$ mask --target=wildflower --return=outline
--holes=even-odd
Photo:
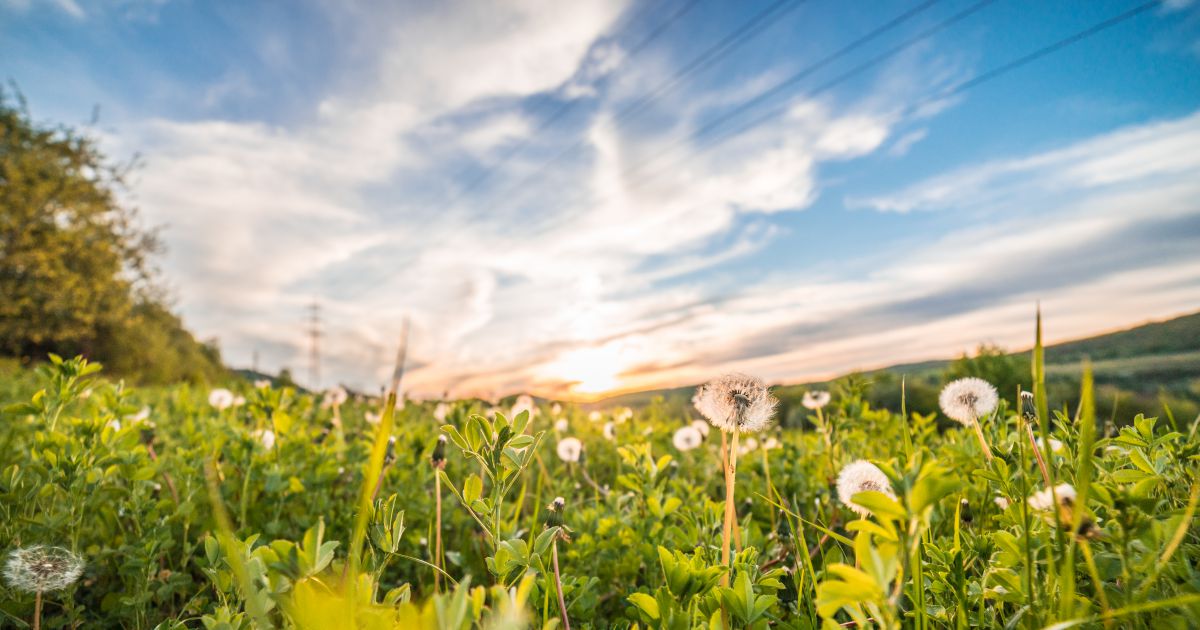
[[[437,421],[443,422],[447,416],[449,412],[449,406],[444,402],[439,402],[436,406],[434,412],[434,416]]]
[[[758,441],[754,437],[749,437],[739,446],[739,455],[746,455],[758,449],[759,445]]]
[[[604,424],[603,429],[603,436],[610,441],[615,440],[615,424],[611,421],[609,421]]]
[[[604,416],[598,411],[591,411],[588,416],[589,421],[594,423],[600,421]]]
[[[614,419],[617,424],[621,424],[633,418],[633,410],[628,407],[624,407],[617,410],[614,414]]]
[[[733,373],[722,376],[705,385],[698,391],[694,401],[697,409],[714,426],[726,432],[759,432],[769,424],[778,401],[769,392],[764,382],[760,379],[742,374]]]
[[[779,448],[781,445],[779,441],[774,437],[769,437],[764,441],[763,448],[766,450],[771,450]]]
[[[1041,490],[1028,498],[1028,502],[1031,507],[1037,510],[1044,511],[1049,511],[1054,505],[1054,499],[1056,495],[1059,505],[1068,508],[1074,505],[1076,497],[1076,490],[1069,484],[1063,483],[1054,487],[1053,493],[1048,489]]]
[[[245,397],[240,395],[236,395],[232,402],[232,406],[237,407],[243,406],[246,402]]]
[[[839,474],[837,481],[837,491],[839,499],[846,507],[864,517],[870,515],[870,510],[852,502],[852,498],[859,493],[869,491],[880,492],[894,498],[890,482],[884,473],[875,465],[865,460],[857,460],[845,466]]]
[[[559,458],[565,462],[571,463],[578,462],[583,449],[582,444],[577,438],[572,437],[568,437],[559,441],[556,448]]]
[[[698,429],[691,425],[687,425],[675,431],[672,439],[674,447],[681,452],[689,451],[699,446],[703,440],[703,436]]]
[[[547,511],[546,520],[546,527],[552,527],[564,525],[563,513],[565,508],[565,499],[558,495],[550,504],[546,506]]]
[[[269,389],[271,386],[271,381],[268,379],[258,379],[253,382],[254,389]]]
[[[703,437],[707,437],[709,433],[710,427],[709,423],[702,420],[693,420],[690,424],[700,432]]]
[[[1064,443],[1059,440],[1053,438],[1049,438],[1048,443],[1050,452],[1057,453],[1064,449]],[[1041,437],[1036,437],[1036,444],[1040,450],[1047,450],[1046,446]]]
[[[977,423],[979,418],[990,413],[996,408],[998,401],[997,389],[985,380],[973,377],[968,377],[953,381],[944,387],[939,398],[940,407],[947,416],[961,423],[967,427]]]
[[[367,423],[372,425],[376,425],[380,423],[381,419],[381,414],[370,411],[366,411],[364,414],[364,418]]]
[[[261,429],[254,432],[255,437],[259,440],[266,449],[272,449],[276,441],[276,434],[270,429]]]
[[[554,422],[554,431],[561,433],[566,432],[569,428],[569,422],[564,418],[560,418]]]
[[[990,413],[997,407],[998,395],[995,387],[983,379],[968,377],[953,381],[944,387],[939,398],[940,407],[947,416],[969,427],[973,428],[985,456],[989,463],[993,460],[993,455],[984,435],[982,428],[978,420],[982,416]]]
[[[522,412],[526,410],[531,418],[536,415],[537,410],[533,398],[525,394],[519,395],[511,410],[511,418],[514,418]]]
[[[323,406],[328,407],[339,407],[347,401],[348,397],[348,393],[344,388],[337,386],[324,393]]]
[[[209,404],[218,410],[224,410],[231,406],[234,402],[234,395],[230,390],[222,388],[212,389],[209,394],[208,399]]]
[[[1000,496],[996,496],[993,500],[996,506],[1001,510],[1005,510],[1009,507],[1010,503],[1006,497]]]
[[[803,406],[811,410],[821,409],[829,403],[831,399],[831,395],[828,391],[816,390],[811,390],[804,393],[802,401]]]
[[[17,590],[33,593],[43,593],[61,590],[76,582],[82,573],[84,566],[83,560],[69,550],[59,547],[38,545],[30,547],[16,549],[11,552],[5,566],[4,575],[10,586]]]
[[[556,402],[552,405],[551,410],[551,414],[554,416],[560,416],[563,410],[562,405]]]
[[[431,464],[434,468],[442,469],[445,465],[445,448],[447,441],[447,436],[443,434],[438,436],[436,443],[430,458]]]

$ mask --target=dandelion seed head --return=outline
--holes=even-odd
[[[690,451],[698,447],[703,441],[703,435],[695,426],[687,425],[676,430],[673,435],[672,442],[675,448],[682,452]]]
[[[731,373],[717,378],[701,387],[693,399],[694,404],[699,412],[714,426],[726,432],[741,432],[754,433],[765,429],[770,422],[778,402],[769,392],[765,383],[760,379],[740,373]]]
[[[603,436],[610,441],[615,440],[615,424],[611,421],[607,421],[603,426]]]
[[[690,424],[694,427],[701,433],[702,437],[707,437],[709,433],[711,425],[709,423],[702,420],[693,420]]]
[[[270,429],[261,429],[254,432],[254,436],[259,440],[264,447],[269,450],[276,444],[276,434]]]
[[[554,416],[560,416],[563,410],[561,404],[556,402],[551,407],[551,414]]]
[[[564,418],[560,418],[554,422],[554,427],[555,431],[561,433],[568,431],[569,425],[568,421]]]
[[[238,407],[242,406],[246,404],[246,400],[244,396],[238,395],[234,397],[232,404],[234,407]]]
[[[338,407],[346,402],[348,398],[348,392],[343,388],[339,386],[329,390],[324,394],[323,403],[325,407]]]
[[[536,414],[537,410],[533,398],[526,394],[521,394],[516,400],[511,409],[510,419],[516,418],[521,412],[525,411],[529,412],[529,417],[532,419]]]
[[[582,443],[579,439],[572,437],[566,437],[558,442],[556,449],[559,458],[565,462],[571,463],[578,462],[583,449]]]
[[[12,588],[29,593],[48,592],[60,590],[69,586],[78,580],[83,571],[84,563],[80,557],[62,547],[36,545],[30,547],[14,549],[10,554],[4,568],[5,579]]]
[[[253,382],[253,386],[257,389],[268,389],[271,385],[271,381],[268,379],[258,379]]]
[[[600,421],[603,417],[600,411],[591,411],[588,416],[589,422],[596,422]]]
[[[1010,503],[1006,497],[1000,496],[996,496],[993,500],[996,506],[1001,510],[1005,510],[1009,507]]]
[[[434,410],[434,415],[435,419],[442,423],[448,415],[449,411],[449,406],[444,402],[439,402],[436,406]]]
[[[805,391],[802,400],[802,405],[811,410],[816,410],[824,407],[831,401],[831,394],[827,391],[815,390]]]
[[[210,391],[208,398],[208,403],[218,410],[223,410],[228,408],[233,405],[235,399],[234,395],[230,390],[223,388],[217,388]]]
[[[953,381],[945,386],[941,392],[939,399],[940,406],[945,415],[967,426],[971,426],[984,416],[990,413],[996,408],[998,401],[998,393],[994,386],[982,379],[973,377],[967,377]]]
[[[852,497],[861,492],[872,491],[881,492],[891,497],[895,498],[890,482],[884,473],[875,465],[865,460],[857,460],[845,466],[839,474],[836,485],[839,500],[848,508],[864,517],[870,515],[870,511],[866,508],[852,502]]]
[[[1072,485],[1066,483],[1062,483],[1054,487],[1053,494],[1049,488],[1037,492],[1028,498],[1028,503],[1032,508],[1042,511],[1050,511],[1054,506],[1055,496],[1060,506],[1069,508],[1074,505],[1076,498],[1076,492]]]
[[[381,414],[370,411],[364,412],[364,418],[367,423],[372,425],[376,425],[380,423],[381,419]]]

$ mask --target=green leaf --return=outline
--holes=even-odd
[[[627,597],[628,601],[637,607],[651,619],[657,621],[660,617],[660,611],[658,603],[651,595],[643,593],[635,593]]]

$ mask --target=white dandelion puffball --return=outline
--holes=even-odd
[[[1067,507],[1073,505],[1076,499],[1076,492],[1072,485],[1065,482],[1054,487],[1053,495],[1050,489],[1045,489],[1038,492],[1028,498],[1028,503],[1033,509],[1044,511],[1049,511],[1054,505],[1054,500],[1056,496],[1060,505]]]
[[[831,394],[827,391],[815,390],[805,391],[802,400],[802,405],[811,410],[816,410],[824,407],[831,401]]]
[[[890,482],[884,473],[875,465],[865,460],[857,460],[845,466],[839,474],[837,481],[837,491],[839,500],[848,508],[864,517],[870,515],[870,511],[866,508],[852,502],[852,497],[861,492],[872,491],[881,492],[895,499]]]
[[[966,377],[954,381],[946,385],[941,392],[939,399],[940,406],[945,415],[967,426],[971,426],[980,418],[992,412],[998,404],[998,394],[996,388],[983,379],[972,377]]]
[[[707,437],[709,433],[710,427],[709,423],[702,420],[692,420],[691,425],[699,431],[703,437]]]
[[[208,398],[208,403],[218,410],[223,410],[228,408],[233,405],[235,399],[234,395],[230,390],[222,388],[218,388],[210,391]]]
[[[276,442],[276,436],[274,432],[268,428],[264,430],[259,430],[255,431],[254,435],[262,444],[267,450],[272,449]]]
[[[552,405],[551,410],[551,414],[554,416],[558,416],[562,414],[563,409],[560,403],[557,402]]]
[[[343,388],[339,386],[331,389],[325,392],[323,401],[325,406],[330,407],[337,407],[345,403],[348,398],[348,392]]]
[[[443,422],[447,416],[449,412],[449,406],[444,402],[439,402],[436,406],[434,410],[434,418],[440,422]]]
[[[599,422],[603,418],[603,414],[599,411],[591,411],[588,416],[588,420],[591,422]]]
[[[80,557],[65,548],[40,545],[16,549],[11,552],[5,565],[4,573],[6,580],[12,588],[31,593],[44,593],[63,589],[76,582],[83,572],[84,562]]]
[[[749,437],[742,442],[739,447],[739,455],[746,455],[752,452],[758,448],[759,444],[755,438]]]
[[[364,418],[367,423],[372,425],[376,425],[380,423],[381,419],[381,414],[370,411],[364,412]]]
[[[687,425],[676,430],[673,436],[672,441],[675,448],[682,452],[693,450],[703,442],[703,436],[697,428],[691,425]]]
[[[714,426],[726,432],[745,432],[754,433],[764,429],[769,425],[778,401],[770,394],[766,385],[761,379],[738,373],[732,373],[720,377],[701,387],[694,399],[697,410]]]
[[[633,410],[628,407],[624,407],[617,410],[614,414],[615,423],[621,424],[633,418]]]
[[[568,421],[564,418],[557,419],[554,424],[554,430],[560,433],[564,433],[569,430],[569,425]]]
[[[254,389],[269,389],[271,386],[271,381],[268,379],[258,379],[253,382]]]
[[[536,413],[536,409],[534,401],[532,397],[523,393],[516,400],[511,409],[510,419],[516,418],[522,411],[528,411],[531,419]]]
[[[1048,439],[1049,451],[1054,453],[1058,453],[1064,449],[1064,443],[1059,440],[1052,438]],[[1039,450],[1046,451],[1047,448],[1041,437],[1037,437],[1035,442]]]
[[[993,498],[995,504],[1001,511],[1005,510],[1009,507],[1010,503],[1006,497],[1001,496],[997,496]]]
[[[615,424],[611,421],[607,421],[603,426],[603,436],[610,441],[615,440]]]
[[[237,395],[233,400],[232,404],[234,407],[238,407],[243,406],[246,402],[245,396]]]
[[[773,450],[781,447],[780,442],[774,437],[768,437],[764,442],[762,447],[766,450]]]
[[[571,463],[578,462],[583,449],[582,443],[579,439],[572,437],[568,437],[558,441],[556,450],[559,458],[565,462]]]

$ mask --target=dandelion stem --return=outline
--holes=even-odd
[[[735,511],[736,460],[738,441],[738,434],[735,430],[726,450],[726,467],[725,471],[726,489],[725,512],[722,545],[722,566],[728,567],[730,563],[730,542],[733,524],[736,519]],[[728,586],[730,577],[728,571],[722,578],[723,585]],[[723,446],[726,444],[725,435],[723,431]]]
[[[33,622],[33,630],[40,630],[41,617],[42,611],[43,595],[40,589],[36,591],[35,600],[35,608]]]
[[[570,626],[561,583],[557,545],[557,539],[558,533],[552,543],[552,559],[559,607],[563,622],[564,630],[570,630]]]
[[[1053,484],[1050,477],[1047,465],[1037,445],[1031,426],[1026,422],[1024,422],[1026,433],[1031,445],[1032,450],[1035,455],[1040,470],[1047,488],[1051,487]]]
[[[995,458],[987,442],[982,430],[982,426],[977,418],[973,420],[972,424],[984,454],[989,463]]]
[[[435,482],[435,554],[434,563],[439,569],[444,570],[443,562],[442,539],[442,498],[440,476],[435,472],[434,476]],[[435,593],[440,592],[440,573],[434,572],[435,589]]]

